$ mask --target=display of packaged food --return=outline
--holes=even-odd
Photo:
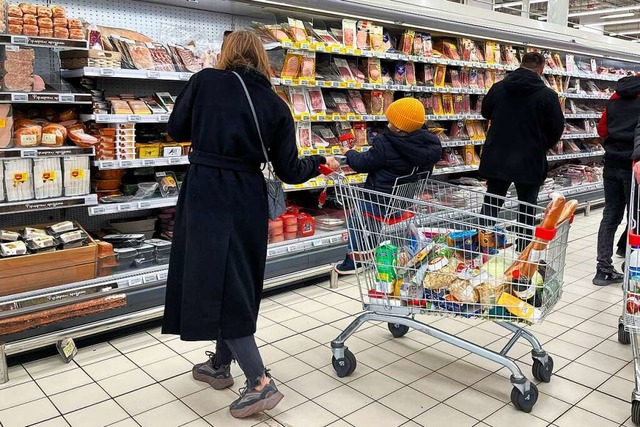
[[[348,63],[346,59],[334,57],[334,63],[338,71],[339,77],[340,75],[341,80],[346,82],[355,81],[355,79],[352,73]]]
[[[85,156],[68,156],[63,158],[63,167],[64,179],[63,183],[65,196],[76,196],[85,195],[90,193],[90,175],[89,158]]]
[[[311,122],[297,122],[296,125],[296,137],[297,143],[299,148],[303,149],[312,147],[312,141]]]
[[[287,51],[284,62],[284,65],[280,74],[284,79],[285,77],[292,78],[296,78],[299,76],[305,55],[303,52],[293,51]]]
[[[45,229],[36,228],[32,227],[24,227],[24,228],[20,230],[20,234],[23,239],[29,239],[33,238],[37,236],[43,236],[47,235],[47,233]]]
[[[4,186],[6,194],[6,200],[10,202],[14,201],[29,200],[34,198],[33,173],[33,169],[32,160],[28,159],[13,159],[4,161]]]
[[[385,111],[384,110],[384,92],[382,91],[375,90],[370,92],[370,100],[368,110],[372,115],[383,115]]]
[[[353,124],[353,128],[355,136],[355,146],[363,146],[368,145],[367,134],[367,122],[358,122]]]
[[[39,235],[24,239],[27,247],[31,253],[35,253],[51,251],[55,250],[58,244],[58,243],[54,237],[49,235]]]
[[[135,114],[146,115],[151,114],[151,111],[145,102],[140,100],[132,100],[127,102],[130,108],[134,115]]]
[[[24,48],[13,45],[8,45],[4,47],[4,60],[2,64],[3,68],[6,72],[3,78],[3,86],[5,90],[9,91],[30,92],[33,88],[34,80],[33,76],[34,72],[35,53],[33,49],[29,48]]]
[[[309,114],[309,109],[306,100],[305,89],[297,87],[290,87],[289,90],[289,97],[295,115]]]
[[[435,72],[433,82],[433,86],[436,87],[444,87],[446,78],[446,72],[447,68],[446,65],[437,65],[435,68]]]
[[[305,90],[306,102],[309,107],[310,113],[315,115],[327,112],[326,111],[326,107],[323,95],[321,88],[312,87]]]
[[[26,244],[22,241],[13,241],[15,242],[0,243],[0,256],[5,257],[19,256],[27,254],[27,249]]]
[[[33,166],[34,184],[35,198],[38,199],[61,197],[63,193],[63,176],[61,162],[61,158],[37,158],[33,160]]]
[[[374,84],[382,84],[382,78],[381,63],[380,58],[373,57],[369,57],[367,60],[367,72],[368,82]]]
[[[348,102],[352,109],[356,114],[365,115],[367,114],[367,110],[363,99],[359,91],[354,91],[350,90],[348,93]]]
[[[357,48],[356,37],[357,25],[357,21],[346,19],[342,19],[342,44],[348,47]]]
[[[161,106],[168,112],[172,112],[175,101],[175,100],[171,95],[170,93],[166,92],[158,92],[154,94],[154,98],[158,103]]]
[[[12,242],[16,241],[20,239],[20,234],[14,231],[2,230],[0,230],[0,242]]]
[[[162,197],[178,197],[179,190],[175,174],[172,172],[156,172],[155,177],[158,184]]]
[[[413,53],[413,43],[415,36],[415,32],[412,30],[405,30],[402,35],[399,46],[397,50],[403,53],[409,55]]]

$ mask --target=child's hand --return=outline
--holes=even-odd
[[[340,169],[340,163],[332,156],[328,156],[330,157],[326,157],[327,166],[334,170],[337,170],[339,167]]]

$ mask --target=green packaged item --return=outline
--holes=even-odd
[[[396,279],[396,267],[398,252],[398,247],[387,241],[382,243],[376,250],[376,257],[377,279],[382,282],[391,283]]]

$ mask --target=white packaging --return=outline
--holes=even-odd
[[[4,181],[7,201],[11,202],[15,201],[30,200],[34,198],[33,174],[32,159],[16,159],[14,160],[6,160],[4,165],[5,169],[4,174]]]
[[[65,196],[76,196],[85,195],[90,193],[90,181],[89,158],[82,156],[73,156],[69,157],[65,157],[63,161],[64,185],[64,192]]]
[[[34,160],[34,178],[35,198],[40,199],[61,197],[63,192],[63,176],[60,158],[39,158]]]

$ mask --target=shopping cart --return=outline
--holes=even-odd
[[[638,193],[640,186],[632,175],[631,190],[628,213],[628,221],[629,227],[624,268],[623,295],[624,295],[622,311],[618,326],[618,341],[623,344],[631,344],[635,370],[635,387],[632,393],[632,401],[631,416],[633,423],[640,425],[640,352],[638,337],[640,330],[640,274],[638,270],[640,257],[640,226],[638,219],[640,204]]]
[[[360,257],[361,272],[356,275],[364,310],[331,344],[334,369],[340,378],[353,373],[357,365],[356,357],[344,343],[367,321],[386,322],[394,338],[402,337],[412,328],[500,364],[511,370],[511,401],[520,410],[529,413],[539,397],[537,387],[525,377],[516,363],[506,355],[521,337],[533,346],[533,376],[540,381],[549,383],[553,370],[553,360],[542,348],[535,336],[517,325],[539,323],[544,319],[561,297],[567,240],[573,211],[559,219],[555,227],[548,229],[528,225],[544,216],[544,209],[498,197],[488,199],[488,207],[501,208],[498,216],[482,209],[485,193],[429,179],[399,185],[394,194],[390,195],[351,185],[334,175],[337,199],[343,206],[347,216],[350,235],[357,237],[357,247],[370,256]],[[500,352],[496,352],[415,320],[415,316],[422,314],[449,315],[495,321],[513,334]],[[520,255],[516,246],[524,250]]]

